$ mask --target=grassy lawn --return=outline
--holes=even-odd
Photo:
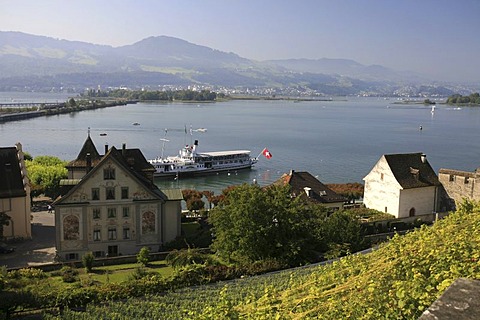
[[[92,280],[104,283],[110,282],[111,283],[117,283],[125,281],[129,278],[140,265],[136,263],[130,264],[114,265],[110,266],[94,267],[93,272],[88,275]],[[168,266],[164,260],[160,261],[154,261],[150,262],[148,266],[144,268],[146,272],[154,272],[159,274],[164,277],[170,277],[173,273],[173,269],[169,266]],[[81,277],[87,277],[84,270],[82,270],[80,276]]]

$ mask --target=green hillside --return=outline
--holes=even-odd
[[[458,277],[480,279],[480,204],[465,203],[457,212],[438,222],[432,227],[423,227],[404,236],[396,237],[370,254],[349,256],[326,266],[318,266],[245,279],[229,283],[182,290],[164,295],[113,303],[103,306],[89,306],[86,312],[67,311],[63,314],[62,319],[183,319],[319,319],[417,319],[426,308]]]

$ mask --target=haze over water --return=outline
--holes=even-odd
[[[480,120],[480,108],[437,105],[433,115],[430,107],[422,104],[394,104],[395,99],[349,97],[332,101],[301,102],[285,101],[233,101],[217,103],[143,103],[0,124],[0,146],[11,146],[18,141],[22,142],[25,151],[35,156],[42,155],[53,155],[65,160],[72,160],[76,158],[87,136],[88,127],[99,152],[103,153],[105,144],[119,148],[126,142],[128,148],[139,148],[147,158],[153,158],[161,155],[162,144],[161,137],[170,140],[165,144],[164,155],[175,155],[183,145],[192,143],[192,138],[184,132],[193,129],[193,139],[199,140],[199,151],[215,151],[244,149],[251,150],[251,155],[257,157],[265,146],[274,155],[270,161],[262,156],[253,170],[234,172],[192,179],[156,181],[160,187],[194,188],[200,190],[212,190],[218,193],[231,184],[251,183],[255,179],[262,185],[273,182],[283,174],[292,170],[309,172],[325,183],[361,182],[382,154],[393,153],[424,152],[435,170],[445,168],[472,171],[479,166],[480,141],[477,137]],[[5,100],[9,93],[0,93],[0,100]],[[205,128],[207,132],[197,132],[197,128]],[[135,121],[141,125],[134,126]]]

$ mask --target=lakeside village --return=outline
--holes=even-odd
[[[145,158],[139,149],[108,147],[101,154],[88,134],[76,158],[65,165],[67,176],[60,180],[48,211],[53,210],[54,226],[55,260],[36,265],[29,264],[30,252],[13,251],[13,244],[24,242],[41,243],[32,232],[32,170],[27,169],[30,159],[26,159],[20,143],[0,149],[0,230],[5,243],[1,248],[3,253],[0,262],[6,265],[1,275],[0,311],[6,315],[48,308],[77,308],[101,302],[137,297],[189,286],[254,275],[335,258],[365,249],[424,225],[435,225],[454,210],[467,206],[480,199],[479,171],[469,172],[443,168],[436,174],[424,153],[384,154],[365,175],[363,189],[360,193],[347,185],[326,185],[307,172],[292,170],[270,186],[245,185],[228,188],[220,195],[175,189],[159,189],[153,182],[155,169]],[[190,210],[199,210],[200,215],[190,219],[182,214],[182,200]],[[24,267],[9,268],[6,262],[10,255],[23,261]],[[416,312],[424,310],[437,296],[431,296]],[[206,197],[210,210],[203,210]],[[55,277],[63,280],[52,282]]]

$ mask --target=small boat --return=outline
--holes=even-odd
[[[100,133],[100,136],[107,136],[107,133]]]
[[[163,157],[163,147],[161,157],[147,161],[154,166],[155,170],[154,177],[167,177],[192,176],[203,175],[222,172],[228,172],[243,169],[250,169],[254,164],[258,162],[258,158],[251,158],[249,150],[218,151],[197,153],[198,143],[196,139],[193,145],[187,145],[180,150],[178,156],[173,156]],[[162,139],[165,144],[166,139]]]
[[[431,108],[431,113],[434,114],[435,112],[435,107],[433,104]]]
[[[137,122],[133,122],[135,123],[132,123],[132,125],[137,126],[141,124]]]

